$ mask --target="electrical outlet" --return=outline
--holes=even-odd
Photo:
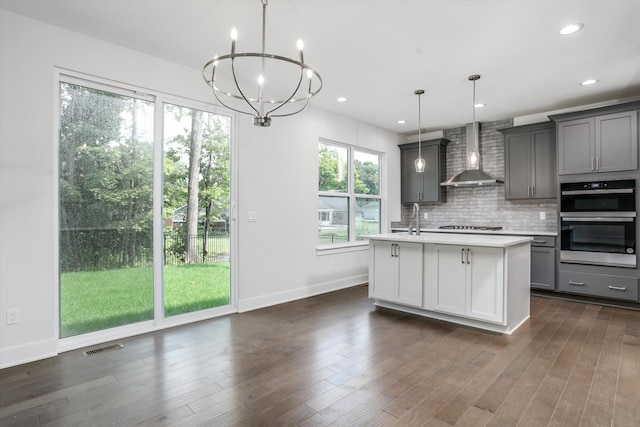
[[[6,321],[7,325],[10,325],[19,323],[19,309],[17,308],[7,309],[7,314]]]
[[[423,218],[426,219],[428,219],[428,212],[424,212],[423,214]]]
[[[546,218],[546,213],[544,212],[539,212],[539,219],[541,220],[545,220]]]

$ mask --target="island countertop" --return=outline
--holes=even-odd
[[[456,233],[423,232],[419,235],[414,235],[395,233],[390,233],[367,236],[369,240],[379,240],[401,242],[408,242],[438,244],[463,245],[473,246],[500,247],[504,248],[512,246],[531,242],[533,238],[529,236],[498,235],[478,234]]]

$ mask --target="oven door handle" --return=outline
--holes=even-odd
[[[608,217],[562,217],[561,220],[568,222],[634,222],[636,219],[632,218]]]
[[[635,211],[590,211],[586,212],[561,212],[560,217],[574,217],[594,218],[598,217],[600,218],[604,217],[623,218],[634,218],[637,216]]]
[[[561,191],[561,195],[588,195],[611,194],[629,194],[634,192],[634,189],[629,188],[627,189],[611,189],[589,190],[567,190]]]

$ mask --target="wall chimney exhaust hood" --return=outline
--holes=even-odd
[[[441,183],[440,186],[471,186],[494,185],[505,183],[503,181],[492,177],[480,169],[479,151],[479,122],[466,124],[466,140],[467,168],[462,172]]]
[[[475,83],[480,77],[480,75],[472,75],[467,78],[473,82],[473,122],[466,125],[466,157],[467,159],[466,170],[454,176],[448,180],[439,184],[442,186],[473,186],[494,185],[504,183],[504,181],[496,179],[482,171],[480,167],[480,141],[479,143],[480,128],[479,123],[475,121]]]

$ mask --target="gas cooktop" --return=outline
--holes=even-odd
[[[443,229],[449,229],[472,230],[482,230],[493,231],[500,230],[503,228],[500,226],[488,226],[466,225],[444,225],[446,226],[441,226],[438,228]]]

